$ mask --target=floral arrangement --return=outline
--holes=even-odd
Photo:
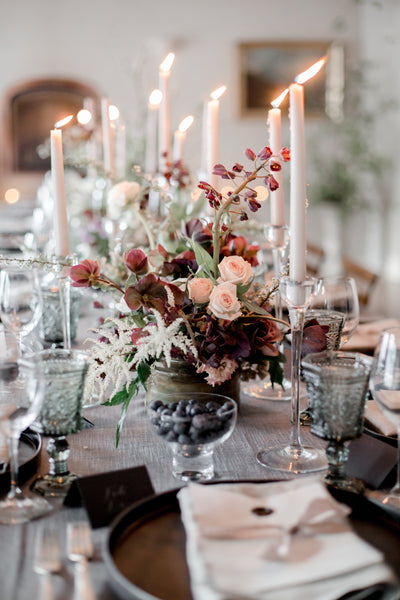
[[[268,147],[256,154],[248,148],[244,155],[254,163],[250,171],[237,162],[229,171],[221,164],[215,165],[214,172],[224,179],[240,181],[233,190],[224,195],[205,182],[198,183],[213,213],[212,218],[193,218],[183,223],[180,229],[168,234],[173,243],[168,249],[161,243],[145,248],[133,248],[123,253],[124,277],[120,271],[118,281],[107,276],[97,260],[85,259],[70,269],[72,285],[78,287],[100,287],[119,295],[118,317],[108,319],[96,332],[100,339],[91,339],[91,366],[88,377],[89,389],[108,405],[122,404],[122,414],[117,429],[117,445],[130,401],[141,385],[145,386],[154,364],[162,360],[169,366],[172,358],[182,358],[206,378],[209,385],[218,386],[231,379],[237,372],[245,379],[269,374],[273,383],[279,385],[282,381],[282,364],[284,358],[278,349],[286,324],[273,317],[270,299],[280,282],[274,280],[270,289],[255,283],[253,269],[257,264],[258,246],[248,244],[244,237],[233,232],[232,223],[234,219],[246,220],[249,212],[256,212],[260,206],[253,183],[261,178],[271,191],[278,187],[273,172],[282,169],[281,162],[291,159],[286,148],[276,157]]]

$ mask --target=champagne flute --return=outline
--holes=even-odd
[[[395,485],[386,496],[379,500],[384,504],[400,509],[400,447],[399,443],[400,437],[400,327],[395,327],[383,331],[378,345],[375,350],[374,357],[374,363],[371,374],[370,383],[370,387],[373,397],[381,410],[386,417],[397,426],[398,447],[397,466],[397,480]]]
[[[353,334],[359,322],[359,302],[356,284],[354,278],[346,276],[340,276],[336,277],[327,277],[318,279],[316,288],[316,292],[311,302],[310,309],[323,309],[340,313],[344,316],[344,322],[340,338],[342,346],[347,343]]]
[[[46,514],[51,508],[48,502],[43,499],[25,495],[19,486],[18,481],[19,464],[18,460],[19,450],[19,439],[22,432],[31,425],[38,416],[44,395],[44,382],[41,372],[40,366],[33,371],[27,371],[24,367],[23,362],[18,362],[18,346],[16,336],[2,327],[0,331],[0,427],[8,442],[9,464],[11,485],[9,492],[5,498],[0,501],[0,523],[11,524],[21,523]],[[16,386],[15,382],[19,374],[20,385]]]
[[[42,305],[40,289],[37,272],[33,269],[7,267],[0,272],[0,314],[1,320],[7,328],[14,332],[18,340],[19,356],[21,356],[23,347],[22,340],[32,332],[38,324],[41,316],[42,309]]]

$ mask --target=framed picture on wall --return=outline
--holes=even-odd
[[[343,47],[333,46],[329,42],[245,42],[239,45],[240,65],[240,110],[241,116],[265,117],[272,101],[276,98],[293,82],[296,75],[304,71],[324,56],[328,56],[328,63],[315,77],[306,83],[305,104],[305,110],[308,116],[321,116],[325,114],[330,95],[336,95],[336,102],[342,103],[344,82]]]

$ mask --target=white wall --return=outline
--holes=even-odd
[[[93,86],[118,105],[127,124],[128,134],[136,150],[142,141],[148,94],[157,84],[158,65],[169,50],[176,52],[176,60],[171,76],[171,123],[174,128],[185,115],[192,113],[197,118],[188,135],[186,150],[189,166],[194,173],[200,167],[201,124],[202,106],[210,91],[223,84],[229,87],[221,102],[220,117],[220,160],[228,164],[242,160],[242,151],[249,146],[259,150],[267,141],[266,119],[240,118],[237,44],[244,41],[305,40],[335,40],[344,44],[349,60],[368,59],[376,64],[377,84],[368,101],[372,106],[383,90],[399,98],[400,91],[398,61],[399,45],[400,4],[398,0],[302,0],[201,0],[155,0],[147,2],[140,0],[72,0],[62,3],[56,0],[3,0],[0,5],[0,100],[8,89],[23,81],[43,77],[66,77],[81,80]],[[381,116],[373,144],[392,153],[394,165],[383,185],[375,217],[362,217],[363,229],[358,218],[348,226],[355,242],[351,249],[358,259],[375,267],[382,266],[382,248],[371,248],[371,239],[384,249],[387,276],[400,279],[399,249],[400,201],[400,162],[397,147],[399,136],[399,111],[389,117]],[[309,236],[317,240],[321,229],[317,210],[309,218]],[[308,121],[306,133],[313,136],[318,129],[318,122]],[[288,122],[284,119],[284,143],[288,144]],[[387,206],[390,213],[382,218],[382,207]]]

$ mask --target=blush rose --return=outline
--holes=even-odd
[[[236,285],[229,282],[224,282],[214,287],[211,293],[208,308],[216,317],[227,320],[232,321],[241,316],[241,304],[237,297]]]
[[[189,297],[193,302],[202,304],[208,302],[212,291],[214,286],[211,280],[208,278],[195,277],[188,282],[188,287]]]
[[[220,277],[218,281],[236,283],[247,283],[253,275],[253,271],[249,262],[245,260],[240,256],[227,256],[220,262],[219,267]]]

